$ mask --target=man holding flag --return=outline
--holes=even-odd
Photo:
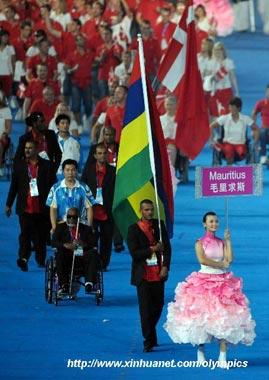
[[[127,239],[128,246],[133,259],[131,283],[137,287],[139,305],[145,352],[150,352],[157,343],[156,326],[161,314],[164,300],[164,281],[167,277],[170,263],[171,249],[168,235],[172,237],[173,217],[173,196],[170,169],[163,133],[150,82],[146,77],[142,39],[140,35],[138,39],[139,45],[139,53],[136,57],[129,85],[125,112],[124,125],[121,135],[116,174],[116,181],[113,205],[113,211],[114,219],[123,236]],[[153,199],[156,205],[157,219],[153,219],[154,210]],[[142,220],[139,219],[142,212]]]

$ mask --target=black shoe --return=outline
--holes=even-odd
[[[28,264],[26,259],[17,259],[17,266],[20,267],[21,270],[25,272],[29,271],[28,270]]]
[[[92,292],[93,288],[93,284],[88,282],[88,283],[85,284],[85,293],[88,294]]]
[[[115,252],[119,253],[124,250],[124,246],[122,245],[115,245],[114,249],[115,251]]]
[[[153,351],[153,346],[151,345],[147,346],[145,346],[143,350],[143,352],[148,353]]]

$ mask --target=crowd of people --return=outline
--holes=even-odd
[[[10,217],[14,201],[17,197],[16,212],[19,218],[20,230],[17,265],[23,271],[28,271],[28,263],[33,249],[38,266],[45,267],[47,242],[58,248],[56,260],[59,271],[60,293],[64,293],[69,286],[67,272],[70,265],[64,261],[66,256],[82,247],[86,282],[85,289],[89,293],[95,284],[96,256],[86,256],[96,247],[101,257],[102,270],[106,271],[109,265],[113,244],[117,252],[124,250],[123,239],[113,221],[112,208],[115,183],[117,157],[123,123],[129,81],[137,48],[136,33],[141,33],[144,46],[146,71],[151,82],[155,78],[160,64],[186,5],[186,0],[171,1],[159,0],[52,0],[29,0],[24,1],[0,0],[0,176],[4,162],[4,156],[10,142],[11,134],[12,114],[9,106],[14,98],[18,104],[16,118],[25,121],[25,133],[21,136],[15,153],[13,173],[6,203],[6,215]],[[252,128],[254,140],[261,143],[261,163],[267,163],[266,148],[268,137],[269,94],[267,88],[267,97],[256,104],[251,118],[241,114],[242,102],[240,98],[234,62],[230,59],[223,43],[218,41],[221,19],[208,13],[210,1],[201,1],[195,9],[198,60],[212,129],[224,129],[223,140],[213,144],[223,153],[228,164],[233,164],[235,158],[243,159],[246,154],[246,134],[248,125]],[[142,219],[140,225],[133,225],[129,231],[128,244],[133,260],[132,284],[137,285],[145,352],[150,352],[157,343],[156,327],[163,305],[164,281],[167,277],[170,263],[171,250],[169,240],[161,244],[154,223],[148,223],[153,217],[153,203],[145,199],[141,204]],[[184,152],[178,152],[175,142],[177,98],[161,85],[155,97],[166,142],[175,193],[179,179],[176,175],[178,156],[184,156]],[[90,136],[87,160],[83,157],[79,135],[86,130]],[[152,272],[153,267],[160,268],[159,253],[162,253],[162,270],[157,274]],[[260,112],[262,117],[262,129],[257,129],[256,119]],[[199,247],[198,259],[202,264],[202,242]],[[207,229],[211,231],[206,218],[204,222]],[[167,233],[162,225],[164,239]]]

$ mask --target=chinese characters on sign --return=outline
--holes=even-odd
[[[225,196],[256,195],[260,195],[262,191],[262,170],[260,165],[249,165],[251,166],[230,167],[226,167],[196,168],[196,197]]]

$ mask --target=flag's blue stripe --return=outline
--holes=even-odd
[[[124,126],[128,125],[131,121],[135,119],[145,111],[144,101],[143,96],[142,82],[140,77],[140,79],[136,81],[129,87],[128,92],[126,103],[125,115],[123,125],[124,123]]]

